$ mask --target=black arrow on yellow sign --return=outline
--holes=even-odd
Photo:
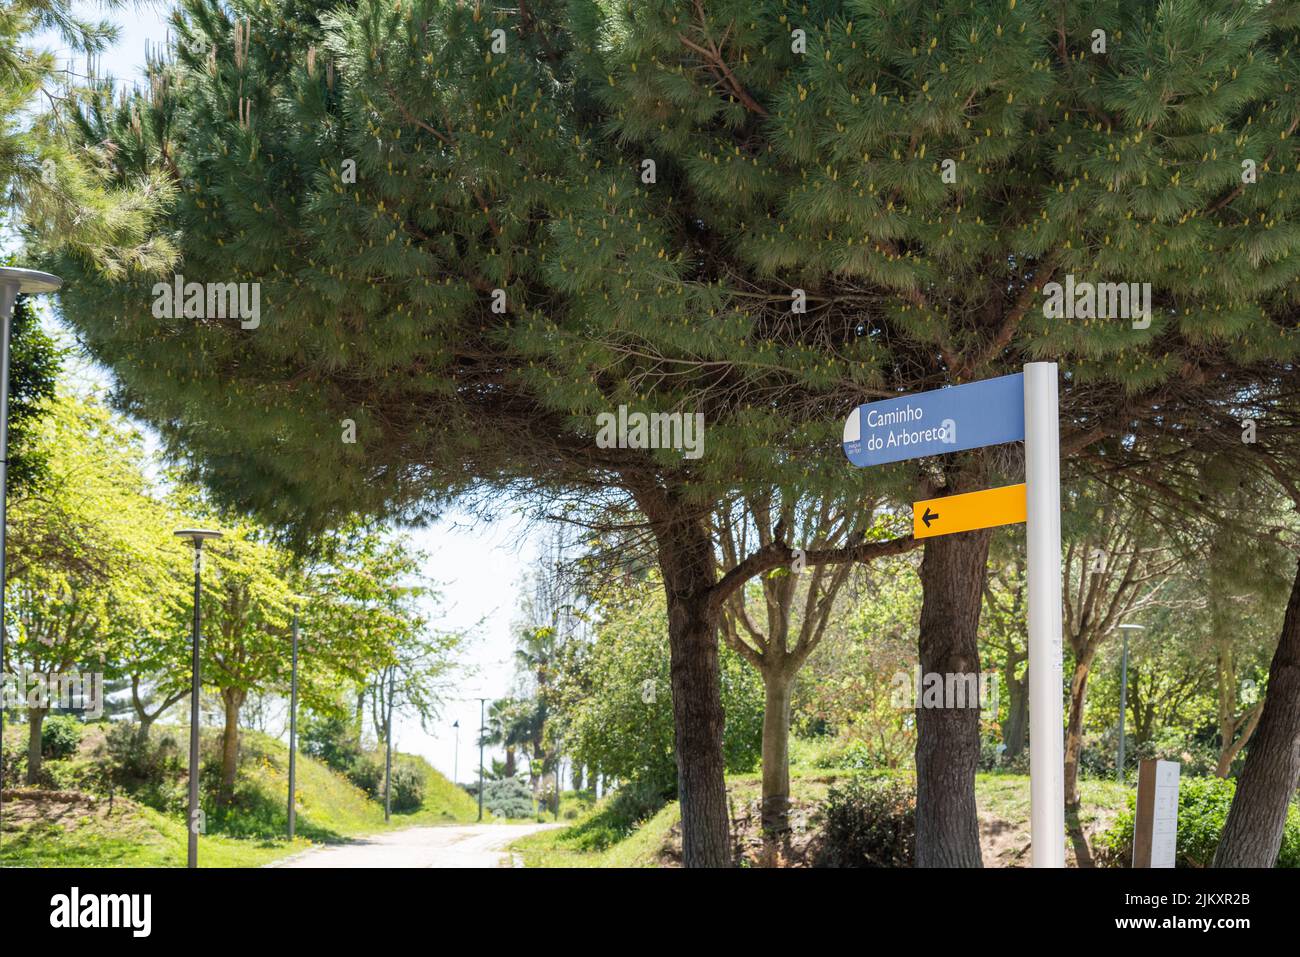
[[[988,527],[1025,522],[1027,513],[1026,488],[1024,484],[1015,485],[915,502],[913,506],[913,534],[915,538],[925,538]],[[941,513],[932,510],[931,506],[942,505],[944,519],[940,522]]]

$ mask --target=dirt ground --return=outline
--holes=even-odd
[[[817,866],[820,848],[820,832],[815,819],[818,801],[792,801],[790,816],[791,831],[777,840],[767,839],[762,833],[758,801],[749,801],[732,808],[733,839],[735,843],[735,861],[739,866],[804,868]],[[1010,868],[1029,867],[1031,846],[1028,822],[1010,822],[982,810],[979,814],[980,843],[984,867],[992,868]],[[1067,867],[1096,867],[1094,844],[1096,836],[1110,827],[1111,820],[1108,814],[1079,826],[1086,843],[1081,844],[1074,835],[1067,843]],[[681,831],[679,823],[672,828],[659,860],[661,866],[672,867],[681,865]]]

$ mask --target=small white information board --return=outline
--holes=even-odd
[[[1137,810],[1134,839],[1133,867],[1175,868],[1177,845],[1177,825],[1180,767],[1177,762],[1144,760],[1139,769]]]

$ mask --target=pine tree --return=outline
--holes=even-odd
[[[152,173],[113,180],[112,144],[94,143],[66,135],[87,95],[86,82],[103,89],[94,77],[98,55],[117,37],[117,30],[107,22],[83,19],[70,0],[3,0],[0,4],[0,227],[17,232],[34,255],[64,247],[112,277],[131,270],[164,268],[175,253],[165,236],[149,234],[150,219],[170,196],[171,181],[166,175]],[[85,76],[79,75],[71,60],[61,61],[52,51],[34,46],[40,30],[55,33],[67,52],[85,56]],[[120,6],[120,0],[106,0],[104,7]]]
[[[859,495],[875,480],[931,494],[968,490],[1019,471],[1015,456],[988,450],[854,474],[837,450],[844,415],[859,402],[1018,370],[1026,360],[1054,359],[1063,365],[1062,452],[1070,457],[1193,404],[1225,405],[1294,357],[1296,131],[1300,124],[1297,16],[1289,5],[1201,0],[965,0],[530,2],[509,10],[431,0],[363,0],[345,7],[291,0],[184,0],[174,62],[156,64],[150,90],[121,106],[87,111],[86,134],[111,149],[122,180],[167,171],[178,193],[156,230],[180,248],[185,282],[260,283],[260,312],[232,320],[166,301],[173,276],[99,279],[66,253],[58,266],[74,280],[60,301],[93,353],[118,373],[125,406],[154,423],[224,501],[313,533],[355,510],[382,515],[426,515],[467,490],[622,489],[653,528],[668,599],[686,864],[727,862],[716,629],[722,586],[791,560],[784,540],[718,578],[705,516],[728,493],[769,487]],[[917,857],[921,865],[979,865],[973,782],[978,752],[978,712],[919,711]],[[976,637],[989,533],[929,539],[922,564],[921,666],[924,671],[979,671]],[[596,416],[619,409],[705,414],[705,455],[596,445]],[[1136,283],[1134,307],[1149,287],[1150,312],[1086,294],[1084,283]]]

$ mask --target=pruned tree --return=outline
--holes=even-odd
[[[739,503],[718,510],[715,530],[724,569],[736,567],[744,555],[783,540],[803,543],[792,565],[771,570],[735,591],[723,605],[722,635],[730,647],[761,674],[766,694],[763,727],[761,817],[764,830],[774,833],[787,830],[790,794],[789,745],[792,696],[799,671],[821,642],[842,589],[855,567],[851,562],[807,565],[807,553],[889,537],[890,516],[878,514],[872,502],[841,503],[830,497],[810,502],[771,493],[744,497]]]

